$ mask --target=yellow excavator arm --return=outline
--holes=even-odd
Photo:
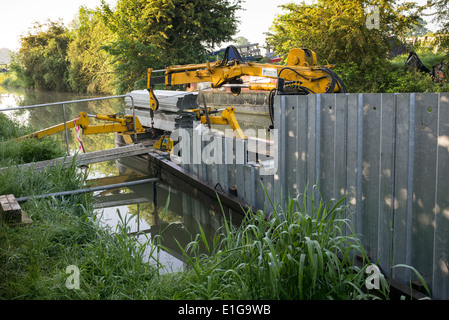
[[[119,117],[115,115],[104,115],[98,114],[94,115],[90,115],[85,112],[81,112],[77,118],[70,121],[53,126],[16,139],[17,140],[28,138],[32,138],[39,139],[65,130],[65,128],[70,129],[74,128],[76,126],[80,126],[84,135],[105,133],[118,132],[126,134],[130,134],[134,133],[134,121],[132,116]],[[90,116],[99,120],[109,121],[114,123],[107,123],[99,125],[90,125],[89,120]],[[137,117],[135,118],[136,126],[136,133],[145,133],[145,131]]]
[[[284,86],[297,89],[305,94],[346,92],[346,88],[340,78],[331,70],[334,66],[329,64],[322,66],[317,65],[316,53],[307,49],[295,48],[290,50],[287,60],[287,65],[266,64],[249,62],[243,62],[235,46],[229,46],[226,50],[223,60],[211,63],[209,62],[198,64],[171,66],[159,71],[164,71],[164,76],[153,77],[154,70],[149,67],[147,88],[150,94],[150,105],[152,110],[157,110],[158,106],[157,96],[155,97],[153,89],[156,84],[163,84],[167,86],[205,82],[210,82],[213,89],[223,86],[229,86],[234,94],[239,94],[243,86],[252,90],[273,90],[278,88],[281,79]],[[252,76],[278,79],[278,83],[255,83],[243,84],[240,78],[244,76]],[[236,58],[230,58],[231,49]]]
[[[245,139],[242,129],[241,129],[235,116],[235,107],[228,107],[224,109],[219,110],[208,108],[210,107],[205,107],[204,109],[200,108],[185,110],[187,112],[192,112],[196,114],[196,118],[203,124],[207,124],[208,125],[212,124],[229,125],[232,129],[236,137],[241,139]],[[218,113],[221,112],[221,116],[213,115],[212,114]]]
[[[199,108],[184,110],[186,112],[190,112],[195,113],[197,120],[201,121],[201,123],[209,125],[213,124],[228,125],[232,128],[235,136],[240,139],[245,139],[246,137],[241,129],[235,116],[235,107],[228,107],[222,110],[217,110],[206,107],[203,109]],[[169,135],[165,134],[160,137],[160,139],[152,146],[155,148],[164,151],[170,152],[173,148],[174,144]],[[221,112],[221,116],[211,115]]]

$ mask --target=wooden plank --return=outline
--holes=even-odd
[[[4,195],[0,196],[0,208],[1,218],[6,221],[10,222],[15,223],[21,222],[22,212],[22,211],[14,196],[15,195],[9,194],[8,195]]]
[[[27,169],[32,168],[35,170],[42,170],[50,166],[61,164],[65,167],[69,166],[73,162],[71,161],[76,161],[76,165],[78,166],[107,161],[121,158],[139,155],[147,153],[154,150],[152,147],[147,147],[140,143],[134,145],[126,146],[104,150],[86,153],[84,154],[79,154],[75,156],[63,157],[50,160],[31,163],[21,165],[17,166],[22,169]],[[7,170],[8,166],[0,169],[1,170]]]
[[[0,196],[0,211],[3,215],[3,213],[11,210],[11,208],[8,200],[6,196],[7,195],[4,195]]]

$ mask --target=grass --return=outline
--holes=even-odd
[[[383,278],[381,291],[367,291],[365,287],[366,266],[358,267],[352,263],[355,253],[365,254],[356,235],[343,231],[351,227],[341,201],[332,201],[325,205],[321,198],[310,206],[316,205],[315,211],[303,206],[299,198],[291,200],[288,207],[275,210],[271,219],[265,219],[265,214],[261,211],[256,215],[248,213],[243,224],[235,227],[226,219],[222,228],[218,230],[214,239],[208,242],[202,228],[187,246],[179,245],[184,253],[186,271],[167,274],[159,274],[160,265],[142,262],[150,255],[155,258],[158,250],[163,250],[158,241],[165,234],[140,241],[129,235],[129,221],[123,218],[115,231],[102,228],[90,205],[90,195],[27,202],[24,208],[35,222],[26,228],[10,228],[4,225],[0,227],[0,299],[97,299],[108,300],[125,299],[204,300],[262,300],[295,299],[314,300],[318,299],[347,300],[388,298],[388,284]],[[80,290],[69,290],[64,286],[68,275],[64,272],[69,265],[76,265],[80,271]],[[152,249],[150,253],[145,252],[149,245]]]
[[[346,217],[346,208],[342,205],[343,199],[325,204],[322,199],[315,199],[305,195],[291,200],[286,207],[277,206],[270,219],[265,219],[265,213],[261,211],[254,215],[248,213],[243,223],[238,227],[234,227],[225,221],[223,233],[215,238],[214,244],[206,245],[206,248],[217,247],[211,255],[198,255],[199,243],[206,239],[200,234],[195,241],[189,244],[184,252],[190,268],[190,287],[184,293],[188,299],[302,299],[306,300],[325,299],[340,300],[369,299],[387,296],[387,287],[384,281],[382,290],[375,295],[364,290],[366,277],[365,268],[358,268],[353,263],[356,252],[366,257],[363,247],[353,231],[346,235],[346,229],[351,230],[350,222]]]
[[[385,92],[449,92],[449,85],[447,80],[442,83],[435,83],[431,75],[418,71],[412,70],[405,64],[408,57],[408,53],[403,55],[400,55],[389,60],[389,62],[393,68],[393,69],[390,75],[390,82],[387,88],[385,88]],[[430,48],[419,47],[414,50],[423,64],[432,72],[433,67],[443,61],[447,61],[448,55],[443,52],[433,53]]]
[[[65,152],[60,143],[56,140],[51,138],[47,138],[36,140],[32,139],[14,140],[16,138],[33,132],[32,128],[15,123],[8,118],[2,113],[0,113],[0,166],[2,167],[12,165],[46,160],[64,156]]]
[[[352,229],[344,199],[325,201],[321,198],[304,194],[290,200],[285,207],[273,203],[274,209],[267,220],[265,212],[246,213],[243,223],[236,226],[226,219],[211,241],[200,226],[187,245],[178,244],[184,255],[185,271],[165,274],[160,272],[161,264],[157,259],[159,251],[163,250],[161,239],[165,233],[149,238],[144,234],[139,235],[143,240],[137,241],[135,236],[129,235],[129,218],[122,217],[118,211],[121,222],[114,231],[102,227],[93,207],[90,193],[57,198],[35,199],[21,204],[23,210],[34,220],[28,227],[12,228],[0,222],[0,299],[98,299],[105,300],[128,299],[162,299],[166,300],[189,299],[215,300],[332,299],[343,300],[388,298],[388,283],[381,277],[381,290],[367,291],[365,284],[367,263],[360,268],[354,264],[355,255],[359,254],[366,258],[362,244]],[[68,168],[54,166],[38,172],[16,168],[0,172],[0,194],[12,193],[17,197],[27,196],[81,188],[85,182],[83,174],[73,164]],[[67,266],[77,266],[80,271],[80,290],[69,290],[66,286]],[[146,263],[150,258],[157,263]]]
[[[423,64],[430,70],[432,70],[432,67],[438,64],[443,60],[447,59],[447,53],[441,52],[433,53],[431,49],[427,48],[416,48],[415,51]],[[405,54],[399,55],[389,60],[392,65],[401,68],[405,67],[406,61],[410,53]]]

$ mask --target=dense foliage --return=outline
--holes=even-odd
[[[238,2],[234,3],[229,0],[202,0],[196,1],[174,0],[155,0],[151,1],[141,0],[119,0],[114,10],[103,3],[102,12],[106,24],[113,34],[117,35],[117,40],[104,47],[112,55],[117,63],[115,67],[120,91],[135,87],[145,87],[147,68],[160,69],[170,65],[194,63],[201,62],[208,50],[225,41],[230,41],[232,36],[236,31],[236,11],[239,7]]]
[[[201,62],[207,51],[225,41],[230,41],[232,36],[236,33],[237,23],[236,11],[240,8],[240,0],[163,0],[119,0],[112,8],[103,2],[101,7],[94,9],[80,8],[70,27],[66,27],[60,22],[48,22],[41,24],[37,24],[21,39],[22,45],[11,68],[16,74],[15,84],[27,87],[95,93],[122,93],[128,90],[145,87],[147,70],[150,66],[155,69],[170,65]]]
[[[410,25],[417,19],[413,16],[406,16],[403,12],[409,8],[401,8],[394,4],[398,1],[384,1],[380,7],[380,22],[377,28],[369,28],[369,13],[366,8],[369,3],[368,1],[352,0],[348,1],[334,0],[328,1],[320,0],[309,4],[289,4],[281,6],[289,12],[275,19],[272,28],[272,33],[269,37],[270,44],[274,46],[276,53],[288,53],[289,49],[297,46],[310,48],[317,52],[321,58],[336,63],[344,63],[351,62],[364,67],[375,63],[387,57],[388,51],[388,45],[387,38],[392,34],[399,35],[404,32],[406,27]]]
[[[52,159],[57,157],[61,157],[65,155],[64,150],[59,141],[50,138],[46,138],[38,140],[32,139],[25,139],[18,141],[13,139],[34,132],[30,128],[16,123],[7,118],[3,113],[0,113],[0,167],[6,166],[12,163],[14,164],[27,163]]]
[[[222,43],[231,41],[238,28],[237,14],[242,0],[118,0],[113,6],[105,3],[94,9],[80,8],[72,23],[67,27],[60,22],[36,23],[29,33],[21,38],[22,46],[15,56],[11,68],[15,73],[5,81],[8,85],[91,93],[123,93],[130,90],[145,88],[148,67],[159,70],[171,65],[205,62],[210,52]],[[434,0],[422,5],[396,0],[320,0],[311,2],[298,2],[281,5],[285,12],[276,17],[267,36],[268,43],[279,54],[287,54],[292,47],[306,47],[316,52],[320,63],[327,62],[336,65],[336,70],[351,92],[447,91],[448,83],[436,84],[426,75],[420,74],[403,67],[407,56],[402,56],[402,65],[398,65],[396,57],[392,62],[394,49],[404,44],[407,37],[429,34],[424,17],[430,14],[434,21],[440,23],[440,29],[434,36],[436,41],[421,48],[407,44],[406,52],[420,50],[420,58],[438,57],[439,61],[433,62],[449,61],[449,31],[448,0]],[[426,64],[430,70],[436,64]]]
[[[430,77],[409,70],[390,61],[391,54],[395,46],[408,35],[417,33],[422,27],[423,19],[419,17],[427,8],[435,5],[419,7],[413,2],[404,2],[392,0],[377,1],[355,0],[346,1],[336,0],[327,1],[319,0],[310,4],[303,3],[299,4],[293,3],[282,6],[287,13],[278,16],[272,25],[268,40],[276,52],[287,54],[291,47],[305,47],[314,50],[322,62],[326,61],[337,65],[336,71],[344,81],[350,92],[391,92],[414,91],[447,91],[447,86],[433,86]],[[421,53],[428,55],[433,54],[431,49]],[[374,15],[373,7],[378,8],[378,16]],[[409,46],[408,51],[418,48]],[[408,56],[402,56],[404,63]],[[444,46],[440,50],[444,53]],[[426,67],[432,68],[433,64]],[[440,3],[445,1],[436,1]]]
[[[73,27],[71,33],[71,41],[68,48],[67,59],[70,63],[69,70],[68,85],[71,90],[78,92],[89,92],[93,93],[100,92],[112,92],[114,78],[112,59],[110,55],[101,48],[115,39],[115,35],[110,32],[105,25],[100,12],[96,10],[90,10],[84,7],[80,7],[78,14],[73,21]]]
[[[43,88],[50,90],[67,90],[68,70],[68,63],[66,60],[67,50],[70,40],[67,28],[60,22],[54,22],[48,21],[42,24],[36,23],[31,30],[28,35],[21,38],[21,47],[18,53],[19,64],[13,64],[11,68],[15,71],[20,79],[29,87]]]

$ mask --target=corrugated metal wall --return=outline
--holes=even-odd
[[[353,214],[353,224],[372,260],[378,261],[385,272],[390,273],[390,266],[403,263],[415,267],[422,275],[431,289],[434,298],[449,299],[449,94],[419,93],[404,94],[342,94],[277,97],[275,126],[281,129],[279,154],[280,166],[280,183],[290,195],[304,191],[306,183],[317,183],[324,199],[339,198],[347,194],[347,201]],[[407,284],[412,274],[408,268],[394,268],[392,275],[397,280]]]
[[[433,298],[440,299],[449,299],[449,94],[419,93],[400,94],[328,94],[303,96],[285,95],[276,97],[274,126],[279,129],[275,140],[277,169],[274,175],[262,175],[259,165],[245,159],[242,164],[224,164],[226,157],[245,152],[248,146],[227,137],[222,144],[221,164],[192,164],[183,166],[216,186],[226,190],[231,186],[236,186],[238,197],[261,209],[270,210],[271,206],[262,187],[262,181],[273,200],[279,202],[304,192],[308,185],[310,193],[313,185],[317,185],[325,201],[346,196],[353,224],[372,260],[378,261],[384,272],[401,282],[407,284],[416,278],[409,268],[390,268],[394,265],[405,264],[415,267],[422,275],[431,289]],[[196,149],[192,142],[190,146],[192,155]]]

